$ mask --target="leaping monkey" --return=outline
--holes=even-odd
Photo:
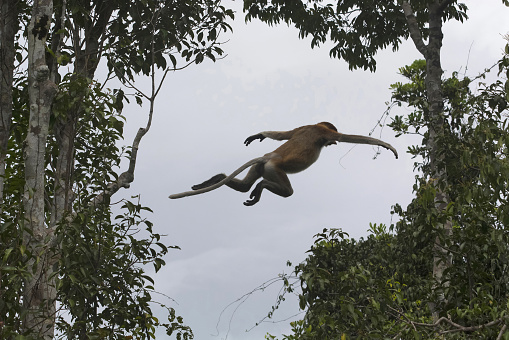
[[[242,192],[248,192],[254,183],[261,177],[264,177],[250,194],[250,199],[243,203],[247,206],[252,206],[260,200],[263,189],[267,189],[273,193],[283,197],[290,197],[293,193],[293,189],[287,175],[288,174],[301,172],[313,164],[318,158],[323,147],[335,144],[339,142],[378,145],[391,150],[398,159],[397,151],[390,144],[375,138],[358,135],[351,135],[339,133],[334,125],[328,122],[322,122],[317,124],[299,127],[290,131],[265,131],[249,137],[243,142],[246,146],[256,139],[262,140],[269,138],[276,140],[288,140],[285,143],[272,152],[266,154],[262,157],[256,158],[243,165],[228,176],[224,174],[219,174],[200,184],[192,186],[193,191],[170,195],[169,198],[174,199],[200,194],[216,189],[225,184],[232,189]],[[234,177],[250,166],[251,167],[244,179],[240,180]]]

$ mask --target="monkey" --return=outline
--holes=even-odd
[[[377,145],[392,151],[397,159],[398,155],[396,149],[384,141],[370,137],[358,135],[351,135],[339,133],[334,125],[328,122],[322,122],[317,124],[302,126],[289,131],[265,131],[248,137],[243,143],[247,146],[256,140],[262,141],[266,138],[282,141],[288,140],[272,152],[247,162],[228,176],[223,173],[216,175],[202,183],[192,186],[193,191],[170,195],[169,198],[174,199],[205,193],[224,185],[241,192],[248,192],[252,186],[259,178],[263,178],[255,187],[243,205],[251,206],[259,202],[263,190],[266,189],[275,194],[286,198],[293,194],[293,189],[287,175],[303,171],[316,162],[323,148],[340,142]],[[234,178],[248,167],[251,167],[243,180]]]

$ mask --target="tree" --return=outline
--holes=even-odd
[[[444,211],[451,201],[443,186],[447,186],[447,171],[442,167],[445,163],[438,151],[437,143],[446,135],[450,133],[444,120],[444,98],[442,92],[442,71],[440,55],[443,38],[442,23],[452,19],[462,21],[466,19],[467,6],[455,0],[419,0],[349,1],[339,0],[334,4],[324,4],[319,0],[290,2],[279,0],[266,1],[258,0],[244,0],[244,8],[247,20],[257,18],[269,24],[276,24],[282,21],[296,26],[301,37],[312,36],[311,47],[317,46],[329,39],[336,45],[330,51],[330,56],[341,58],[348,62],[351,68],[376,69],[375,54],[381,49],[390,46],[396,51],[402,39],[411,38],[416,48],[422,55],[426,62],[425,85],[428,110],[426,110],[427,135],[425,139],[430,161],[425,174],[429,179],[435,180],[434,202],[437,210]],[[435,245],[433,250],[434,258],[433,275],[436,281],[437,288],[448,284],[443,278],[444,272],[451,263],[452,259],[451,254],[444,250],[442,239],[431,240]],[[446,237],[452,233],[452,220],[437,220],[434,228],[443,229]],[[436,320],[441,311],[435,310]],[[503,3],[509,6],[509,1],[503,0]],[[441,301],[441,293],[437,297]]]
[[[0,133],[0,193],[3,193],[5,170],[5,158],[12,116],[12,88],[14,67],[15,55],[15,35],[18,29],[18,24],[17,20],[18,12],[18,5],[16,2],[4,1],[0,1],[0,44],[1,48],[0,53],[0,114],[1,118]],[[2,202],[3,196],[0,194],[0,205]]]
[[[451,200],[445,210],[438,210],[435,204],[436,184],[424,175],[432,160],[426,142],[428,122],[426,92],[426,61],[420,60],[399,70],[407,82],[393,84],[393,104],[408,106],[414,110],[407,116],[396,116],[390,125],[399,134],[423,134],[423,143],[409,149],[418,161],[415,166],[422,171],[414,187],[416,196],[405,211],[397,205],[393,211],[401,216],[401,221],[389,228],[382,225],[371,225],[371,234],[367,239],[353,240],[347,234],[336,229],[326,230],[318,234],[306,260],[294,268],[300,280],[294,282],[286,281],[286,292],[292,292],[297,284],[301,285],[300,307],[307,310],[304,318],[292,324],[293,334],[283,337],[287,339],[359,339],[374,338],[407,339],[436,339],[440,336],[449,339],[509,339],[507,314],[509,310],[507,302],[509,285],[508,209],[509,163],[507,157],[509,146],[508,116],[509,80],[497,80],[493,84],[475,83],[485,76],[460,79],[456,73],[442,82],[444,105],[443,115],[447,133],[437,140],[436,150],[445,164],[440,164],[447,173],[447,183],[438,183]],[[433,248],[435,239],[439,239],[443,248],[451,255],[451,263],[442,274],[448,285],[438,292],[433,272],[434,268]],[[509,76],[509,43],[504,58],[497,64],[499,73]],[[452,230],[449,235],[442,229],[435,228],[437,221],[452,221]],[[432,316],[436,309],[442,311],[438,319]],[[475,94],[471,89],[474,84],[481,88]]]
[[[112,219],[111,197],[122,188],[128,188],[133,179],[140,141],[150,128],[155,99],[167,74],[207,59],[215,60],[222,55],[220,33],[230,29],[227,20],[234,15],[217,0],[183,1],[110,1],[36,0],[32,2],[19,0],[0,2],[1,79],[0,84],[2,124],[0,128],[0,196],[1,210],[0,247],[3,255],[0,264],[0,337],[9,338],[17,334],[46,339],[53,338],[56,329],[64,337],[76,338],[97,337],[102,338],[153,337],[155,326],[164,325],[168,333],[179,332],[179,337],[190,338],[192,334],[172,308],[168,308],[169,322],[161,322],[151,315],[151,280],[139,264],[153,264],[157,271],[164,263],[162,257],[170,248],[160,241],[161,236],[152,232],[152,225],[141,213],[149,210],[137,202],[123,201],[125,212]],[[108,91],[93,78],[102,59],[108,67],[110,79],[115,77],[131,91],[139,104],[145,99],[149,104],[147,125],[139,130],[131,146],[125,151],[118,148],[123,129],[122,108],[129,98],[122,88]],[[153,85],[147,93],[134,85],[136,75],[150,76]],[[119,173],[120,159],[125,156],[129,161],[128,169]],[[146,238],[138,239],[132,235],[139,229],[144,229]],[[156,85],[156,69],[161,69],[160,83]]]

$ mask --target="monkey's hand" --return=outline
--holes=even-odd
[[[262,133],[258,133],[260,134],[253,135],[247,138],[244,142],[245,145],[247,146],[253,141],[257,139],[260,139],[260,142],[264,140],[266,138]]]

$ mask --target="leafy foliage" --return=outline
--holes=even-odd
[[[109,223],[108,218],[110,213],[108,208],[104,206],[93,214],[89,213],[78,214],[69,226],[63,226],[60,239],[62,257],[60,262],[61,274],[57,282],[60,301],[65,311],[71,315],[72,320],[68,321],[65,313],[57,320],[58,327],[67,338],[83,338],[87,336],[94,338],[124,339],[128,336],[139,338],[154,338],[155,327],[164,326],[170,334],[175,331],[185,338],[192,338],[192,331],[182,323],[181,317],[176,322],[174,308],[164,306],[168,311],[169,322],[161,322],[153,316],[151,311],[153,284],[153,279],[147,275],[142,265],[152,263],[156,272],[166,263],[162,258],[168,251],[168,247],[161,242],[161,235],[152,232],[152,223],[141,216],[141,212],[149,209],[129,201],[124,201],[124,213],[115,217],[115,222]],[[144,230],[147,238],[142,239],[133,236]]]
[[[390,47],[394,50],[398,49],[402,39],[407,39],[409,35],[406,19],[398,1],[388,0],[381,1],[375,0],[364,1],[342,0],[335,1],[333,5],[319,0],[304,1],[264,0],[244,0],[244,9],[247,13],[246,20],[258,19],[271,25],[283,22],[295,25],[299,30],[299,37],[312,36],[311,47],[319,46],[329,40],[335,44],[330,51],[331,57],[339,58],[348,62],[350,69],[362,68],[374,71],[376,67],[375,55],[381,49]],[[417,15],[418,25],[423,37],[428,37],[428,29],[426,25],[428,16],[428,1],[412,1],[412,5]],[[443,20],[455,19],[461,21],[465,20],[467,7],[461,3],[456,2],[454,6],[449,6],[443,14]]]
[[[163,80],[168,71],[181,69],[208,59],[214,61],[222,56],[220,33],[231,29],[226,20],[233,18],[233,12],[221,5],[219,0],[182,1],[162,0],[119,1],[58,1],[53,1],[53,17],[47,31],[46,60],[51,80],[59,89],[51,105],[49,132],[44,151],[44,186],[43,235],[36,246],[28,247],[23,240],[34,232],[25,225],[23,198],[25,184],[26,160],[24,154],[27,132],[41,127],[28,125],[28,118],[30,113],[28,84],[25,66],[27,29],[19,30],[13,55],[19,64],[12,86],[13,113],[5,164],[6,171],[0,215],[0,338],[38,338],[23,324],[27,311],[27,279],[32,279],[37,267],[52,273],[50,281],[37,282],[36,286],[56,290],[57,314],[55,320],[57,337],[87,339],[154,339],[158,326],[177,339],[192,339],[193,333],[173,308],[153,301],[153,278],[147,274],[147,266],[153,265],[156,273],[165,263],[163,259],[174,246],[168,246],[161,235],[154,233],[151,222],[145,218],[151,209],[142,206],[138,200],[122,200],[122,208],[114,208],[110,199],[119,187],[127,187],[132,182],[138,144],[125,148],[119,148],[123,136],[124,118],[120,113],[129,96],[121,89],[105,90],[105,84],[93,80],[102,57],[106,58],[110,78],[115,76],[130,89],[134,89],[137,102],[144,96],[151,102],[150,118],[158,89],[153,88],[151,96],[144,95],[134,85],[134,77],[140,74],[155,77],[155,69],[163,69]],[[34,2],[15,1],[20,26],[28,26]],[[56,301],[44,301],[44,306],[31,306],[31,310],[46,316]],[[152,308],[155,304],[167,311],[167,320],[159,320],[153,316]],[[123,156],[129,160],[129,170],[119,175],[120,163]],[[139,139],[148,131],[149,124]]]
[[[317,236],[306,261],[295,267],[301,284],[300,307],[307,310],[304,318],[292,324],[293,334],[283,337],[287,339],[359,339],[374,338],[435,339],[440,335],[453,339],[477,338],[502,339],[509,338],[507,329],[509,305],[509,220],[508,201],[509,173],[508,151],[509,143],[507,80],[498,80],[491,84],[475,83],[485,75],[472,79],[460,79],[456,73],[442,83],[444,102],[443,122],[446,133],[438,139],[437,150],[442,155],[434,165],[447,172],[446,180],[417,175],[414,189],[416,196],[405,211],[398,204],[393,209],[402,219],[388,228],[382,225],[371,225],[371,235],[366,239],[354,240],[338,229],[325,230]],[[430,161],[427,146],[429,119],[424,82],[426,62],[419,60],[399,70],[407,82],[392,85],[394,103],[414,109],[408,116],[396,116],[390,125],[399,134],[417,133],[423,136],[423,145],[409,147],[408,152],[416,158],[416,168],[425,174]],[[444,250],[444,261],[452,257],[452,263],[445,271],[443,281],[437,282],[433,275],[434,256],[433,247],[437,240]],[[451,199],[446,210],[437,210],[435,203],[437,187],[447,193]],[[509,60],[506,55],[498,64],[499,74],[509,75]],[[430,304],[441,303],[439,320],[433,320]],[[453,233],[447,236],[441,226],[446,221],[453,221]],[[287,292],[294,290],[293,284],[287,283]],[[471,91],[474,84],[480,89],[476,92]]]
[[[214,61],[224,53],[218,42],[221,33],[232,29],[225,19],[233,17],[233,12],[221,5],[219,0],[185,1],[161,0],[147,0],[129,3],[118,1],[118,13],[108,27],[112,34],[106,38],[105,47],[110,69],[121,79],[125,77],[132,80],[134,74],[140,74],[148,75],[152,66],[151,62],[146,62],[153,60],[158,68],[165,69],[169,66],[176,69],[179,62],[187,63],[192,62],[201,63],[206,57]]]
[[[61,89],[54,103],[52,124],[58,124],[60,117],[77,104],[83,111],[82,118],[76,124],[74,181],[76,196],[72,214],[59,224],[56,243],[59,256],[59,270],[57,274],[57,287],[61,313],[57,323],[61,336],[67,338],[123,338],[133,336],[140,338],[154,337],[155,327],[162,326],[170,333],[174,332],[184,339],[192,338],[192,332],[175,313],[172,307],[167,307],[169,320],[163,323],[153,317],[151,311],[152,300],[151,295],[153,279],[145,273],[147,264],[153,264],[156,272],[166,263],[163,259],[169,248],[161,242],[161,235],[152,232],[152,224],[141,216],[141,211],[151,211],[137,203],[124,201],[123,208],[126,212],[116,217],[115,221],[110,221],[111,209],[110,204],[103,204],[99,207],[90,205],[94,198],[105,190],[107,184],[116,177],[115,169],[119,164],[122,154],[117,145],[122,136],[124,120],[117,110],[116,96],[102,92],[100,84],[81,81],[70,75],[60,83]],[[21,197],[24,183],[23,179],[22,142],[26,133],[27,123],[22,104],[25,82],[20,81],[20,88],[16,92],[15,103],[19,103],[19,110],[15,110],[13,129],[7,161],[5,196],[6,203],[3,207],[0,235],[3,256],[0,260],[1,272],[1,292],[0,310],[2,325],[0,333],[5,339],[19,332],[23,311],[20,301],[25,278],[31,274],[26,266],[28,259],[40,255],[28,253],[22,243],[23,219],[19,218]],[[58,153],[57,144],[51,138],[48,146],[46,195],[50,201],[54,195],[54,170]],[[144,224],[144,238],[135,237]]]

